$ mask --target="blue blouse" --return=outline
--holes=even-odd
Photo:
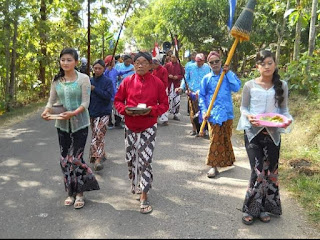
[[[217,95],[209,116],[208,121],[214,124],[222,125],[226,121],[234,118],[233,109],[232,96],[232,92],[238,92],[241,86],[241,82],[237,76],[232,71],[228,71],[225,75],[220,86],[219,91]],[[209,106],[222,72],[222,68],[217,76],[213,71],[203,77],[200,85],[199,100],[199,107],[201,112],[201,116],[207,112]]]
[[[247,115],[255,115],[263,113],[278,113],[283,115],[287,117],[288,119],[293,120],[292,116],[289,114],[289,110],[287,105],[288,101],[288,86],[286,82],[281,79],[282,87],[284,91],[284,99],[280,106],[275,105],[275,91],[273,86],[267,90],[262,87],[253,80],[246,82],[243,88],[242,95],[241,108],[240,106],[241,115],[237,126],[237,130],[245,130],[246,134],[248,138],[249,142],[261,131],[265,128],[271,137],[275,145],[279,146],[280,142],[280,133],[286,133],[291,131],[292,124],[286,129],[282,128],[270,127],[256,127],[252,126],[247,117]]]

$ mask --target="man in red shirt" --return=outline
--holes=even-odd
[[[168,93],[168,73],[165,67],[162,66],[160,62],[157,58],[152,58],[152,74],[158,77],[163,83],[165,87],[166,91],[167,95]],[[159,116],[159,120],[164,126],[168,126],[168,111]],[[169,98],[168,101],[169,103]]]
[[[171,62],[167,63],[165,66],[168,72],[168,81],[169,101],[169,112],[174,115],[173,119],[179,121],[180,121],[179,115],[180,103],[180,96],[179,94],[175,92],[175,89],[180,86],[181,79],[183,78],[185,72],[183,67],[182,67],[178,61],[177,57],[173,54],[171,57]]]
[[[150,213],[152,208],[147,198],[147,194],[151,186],[153,178],[152,167],[152,161],[155,143],[157,127],[157,118],[168,110],[168,97],[166,93],[164,85],[159,78],[151,74],[152,55],[146,52],[138,52],[134,58],[134,62],[135,74],[125,78],[121,84],[115,96],[114,103],[115,107],[120,114],[124,115],[125,123],[125,136],[126,162],[128,163],[129,177],[131,180],[131,190],[132,194],[141,193],[140,200],[140,213]]]

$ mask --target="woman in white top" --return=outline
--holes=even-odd
[[[273,54],[268,50],[261,50],[256,57],[256,66],[260,73],[260,76],[245,83],[243,88],[241,106],[240,108],[241,116],[236,130],[244,130],[244,137],[245,145],[251,168],[251,175],[242,210],[243,214],[242,220],[244,224],[251,225],[255,217],[264,222],[270,222],[269,212],[276,215],[281,215],[282,211],[278,185],[278,166],[280,150],[280,141],[281,143],[280,133],[289,132],[287,128],[292,122],[292,117],[289,113],[288,104],[288,87],[286,82],[280,79]],[[289,119],[283,128],[273,127],[267,127],[260,125],[256,115],[263,113],[278,113],[284,115]]]

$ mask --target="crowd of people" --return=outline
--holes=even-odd
[[[128,175],[131,182],[131,193],[140,195],[140,213],[151,213],[153,209],[148,199],[148,192],[152,188],[153,176],[152,162],[155,147],[158,124],[169,126],[169,117],[178,122],[181,118],[180,110],[181,94],[186,94],[188,101],[188,110],[192,127],[190,136],[203,137],[208,133],[209,137],[208,153],[206,163],[209,167],[207,178],[214,178],[220,173],[218,168],[232,166],[236,160],[231,141],[233,121],[234,121],[232,93],[240,90],[241,82],[237,75],[223,61],[221,54],[217,51],[212,51],[207,54],[194,52],[190,54],[188,63],[183,67],[178,56],[171,51],[162,61],[153,57],[149,52],[141,51],[134,54],[115,57],[111,55],[95,61],[92,65],[93,77],[76,69],[79,62],[77,51],[72,48],[64,48],[60,54],[60,69],[52,82],[48,102],[41,116],[45,120],[56,119],[55,125],[57,129],[60,149],[60,165],[63,173],[65,189],[68,195],[64,204],[78,209],[85,205],[83,192],[101,189],[92,170],[85,160],[84,152],[89,126],[92,132],[88,162],[92,164],[95,171],[101,171],[107,156],[105,149],[105,139],[107,130],[115,127],[124,129],[125,160],[128,167]],[[241,106],[241,115],[236,129],[244,132],[244,142],[251,169],[251,174],[243,206],[243,224],[251,225],[256,217],[265,223],[270,221],[270,213],[278,215],[282,214],[278,183],[278,167],[280,151],[281,133],[290,132],[293,119],[288,110],[288,87],[286,82],[280,79],[273,54],[268,50],[261,50],[256,57],[256,67],[260,76],[245,83],[243,87]],[[283,115],[289,120],[280,127],[272,127],[261,125],[256,116],[264,113],[277,113]],[[55,104],[63,105],[65,110],[58,114],[53,114]],[[206,131],[201,133],[200,127],[204,123]],[[211,102],[216,94],[213,104]]]

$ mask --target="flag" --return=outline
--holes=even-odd
[[[156,41],[153,49],[152,54],[153,57],[157,57],[159,55],[160,51],[159,50],[158,44]]]
[[[237,1],[238,0],[229,0],[229,17],[228,26],[229,30],[231,30],[233,21],[234,13],[235,13],[235,9]]]

